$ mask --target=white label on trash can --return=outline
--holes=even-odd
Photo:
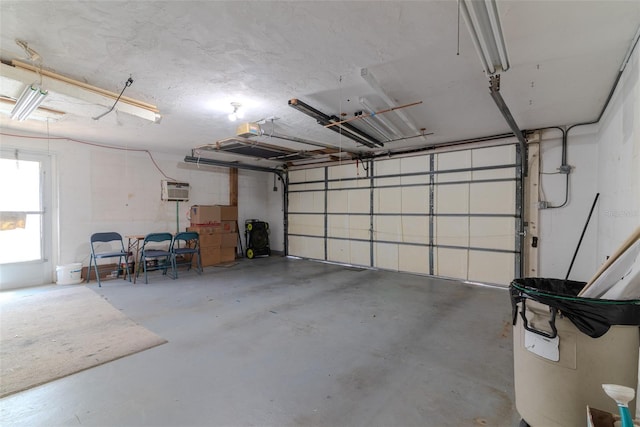
[[[559,361],[559,337],[557,336],[552,339],[545,337],[529,331],[525,329],[525,348],[536,355],[555,362]]]

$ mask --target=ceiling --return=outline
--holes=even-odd
[[[351,152],[394,151],[510,132],[508,125],[490,96],[488,81],[463,20],[458,24],[457,1],[290,1],[202,1],[198,2],[168,1],[0,1],[0,55],[5,65],[13,60],[28,61],[26,52],[14,40],[22,39],[41,56],[41,68],[119,94],[130,75],[134,82],[123,95],[157,106],[162,118],[158,124],[117,110],[93,121],[93,111],[108,111],[109,105],[89,106],[90,114],[72,108],[75,101],[51,93],[41,105],[68,113],[54,119],[16,121],[0,113],[2,132],[22,130],[92,142],[190,156],[193,149],[235,136],[238,123],[260,121],[265,136],[247,138],[291,151],[322,150],[321,145]],[[497,1],[511,67],[501,75],[501,94],[521,130],[597,120],[640,23],[640,1]],[[320,125],[316,120],[288,106],[289,100],[297,99],[328,115],[349,119],[364,109],[358,100],[363,97],[375,112],[389,108],[381,94],[362,77],[363,69],[375,78],[384,92],[398,105],[422,103],[379,115],[392,122],[404,139],[385,143],[383,148],[371,149]],[[204,151],[202,155],[223,160],[236,159],[256,164],[252,157],[213,150]],[[25,85],[0,84],[0,95],[17,99]],[[228,120],[232,102],[241,103],[245,110],[245,119],[236,123]],[[358,119],[350,123],[374,136],[376,132]],[[313,146],[291,140],[303,139],[319,143]],[[279,163],[263,159],[256,162],[266,165]],[[410,128],[396,112],[405,113]],[[268,135],[292,137],[280,140]]]

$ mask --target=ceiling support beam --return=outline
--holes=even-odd
[[[508,125],[518,140],[520,145],[520,151],[523,176],[527,176],[527,142],[524,136],[524,132],[520,130],[503,98],[500,93],[500,75],[498,74],[490,77],[490,92],[493,99]]]

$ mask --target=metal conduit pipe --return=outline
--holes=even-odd
[[[552,208],[560,208],[565,206],[568,202],[569,184],[569,177],[570,171],[567,162],[567,150],[569,131],[576,127],[585,126],[599,123],[607,108],[614,94],[619,82],[632,54],[636,47],[640,39],[640,26],[635,34],[622,62],[610,91],[597,119],[593,121],[580,123],[569,126],[566,130],[556,126],[538,129],[534,130],[557,129],[562,130],[562,145],[561,172],[566,171],[565,198],[564,202],[561,205],[549,207]]]
[[[564,128],[557,126],[552,126],[538,129],[535,130],[540,131],[554,129],[560,130],[562,134],[562,163],[560,168],[558,168],[561,172],[566,170],[565,190],[565,194],[564,201],[559,205],[556,206],[550,205],[546,207],[549,209],[563,208],[568,202],[569,190],[569,174],[570,170],[566,166],[566,138],[567,134]]]
[[[212,159],[200,157],[190,156],[185,156],[184,161],[187,163],[202,164],[207,165],[224,167],[241,169],[265,172],[270,173],[274,173],[284,180],[284,176],[286,173],[283,169],[258,166],[247,164]]]

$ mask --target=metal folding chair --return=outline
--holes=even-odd
[[[91,267],[93,262],[96,278],[100,288],[101,284],[98,266],[98,259],[113,258],[118,258],[117,274],[119,277],[121,269],[126,271],[125,276],[131,282],[131,273],[128,262],[129,252],[125,251],[122,236],[116,232],[103,232],[92,234],[90,240],[91,254],[87,274],[86,283],[90,281]],[[107,246],[110,250],[100,252]],[[113,250],[115,245],[116,250]]]
[[[175,279],[175,271],[173,267],[171,248],[173,237],[171,233],[150,233],[145,237],[141,251],[140,260],[143,267],[145,278],[145,283],[148,283],[147,271],[162,270],[166,276],[168,268],[172,268],[171,277]],[[136,268],[138,275],[141,269]]]
[[[174,236],[171,248],[174,278],[178,278],[178,265],[187,265],[189,270],[195,261],[196,270],[199,275],[202,271],[201,261],[199,239],[199,234],[196,232],[179,232]],[[182,258],[180,261],[177,259]]]

